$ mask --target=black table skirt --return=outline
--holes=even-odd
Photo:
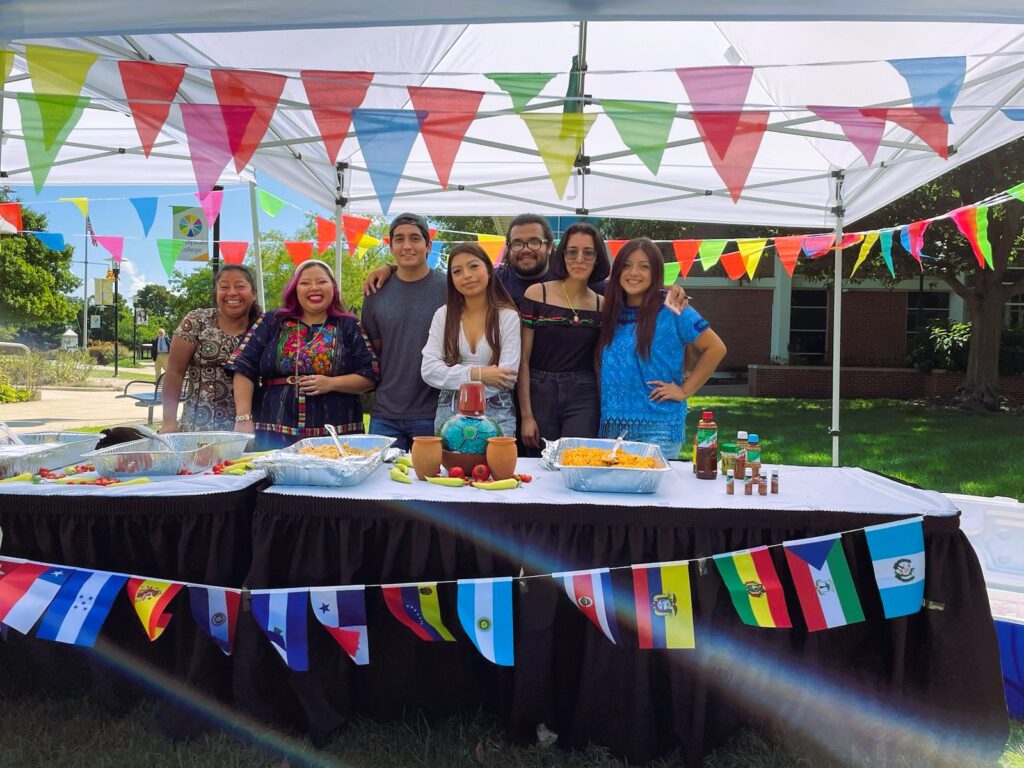
[[[888,733],[894,749],[909,749],[937,736],[990,757],[1000,753],[1008,731],[996,640],[980,566],[955,517],[925,519],[928,609],[908,618],[884,620],[863,533],[848,534],[843,541],[867,619],[862,624],[807,634],[780,547],[772,551],[796,629],[778,630],[742,626],[712,562],[691,564],[697,650],[684,651],[637,650],[634,628],[621,620],[622,645],[616,648],[573,607],[553,579],[528,579],[515,584],[516,667],[499,668],[482,659],[458,626],[454,585],[441,586],[442,612],[458,643],[429,643],[418,640],[389,614],[378,589],[366,590],[371,664],[358,669],[310,618],[310,673],[290,673],[246,614],[239,618],[239,648],[235,666],[236,700],[253,714],[324,738],[354,713],[387,718],[418,707],[432,715],[481,706],[501,716],[515,737],[530,741],[540,721],[560,734],[560,744],[580,748],[594,742],[639,763],[678,748],[691,766],[745,721],[776,725],[799,734],[828,732],[831,745],[844,754],[878,740],[882,726],[900,722],[907,730]],[[891,515],[535,505],[407,503],[301,497],[261,493],[253,519],[253,563],[245,582],[251,588],[389,583],[498,576],[698,558],[751,547],[853,529],[898,519]],[[613,589],[630,616],[630,572],[613,571]]]

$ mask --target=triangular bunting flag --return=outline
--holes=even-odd
[[[773,242],[779,259],[788,275],[792,277],[800,253],[803,247],[803,235],[793,235],[795,236],[776,237]]]
[[[916,613],[921,609],[924,596],[925,580],[925,559],[922,518],[918,517],[864,528],[885,618],[893,618]]]
[[[587,619],[603,633],[608,640],[615,644],[619,644],[619,631],[616,619],[616,608],[612,589],[609,568],[552,574],[553,578],[561,580],[568,597]]]
[[[157,245],[161,263],[164,268],[168,278],[172,277],[176,262],[185,243],[185,240],[163,239],[157,239]]]
[[[729,240],[722,239],[702,240],[698,250],[702,268],[705,272],[711,269],[718,261]]]
[[[430,642],[454,642],[455,638],[444,624],[441,613],[436,582],[415,584],[383,585],[381,589],[385,603],[392,615],[422,640]]]
[[[287,79],[285,76],[267,72],[240,70],[230,70],[212,69],[211,77],[220,105],[226,107],[247,107],[252,109],[243,134],[232,136],[231,149],[236,171],[242,172],[266,134]]]
[[[323,254],[327,249],[332,247],[336,244],[337,232],[337,227],[334,221],[318,216],[316,218],[317,242],[317,250],[318,254]],[[349,252],[353,252],[352,247]]]
[[[804,253],[810,258],[814,259],[822,256],[826,254],[834,243],[834,234],[815,234],[813,235],[807,235],[803,237],[802,245]]]
[[[459,618],[464,630],[478,650],[487,659],[498,666],[514,666],[514,636],[512,602],[512,580],[508,577],[501,578],[458,580],[457,606]]]
[[[251,606],[253,618],[290,669],[302,672],[309,670],[307,623],[308,590],[298,589],[294,590],[252,590],[251,595]]]
[[[356,216],[342,215],[342,225],[349,253],[354,255],[371,223],[372,219]]]
[[[427,257],[427,264],[430,269],[435,269],[438,265],[443,248],[443,243],[440,241],[432,241],[431,246],[431,250]]]
[[[498,264],[505,247],[505,237],[501,235],[481,234],[477,234],[478,242],[479,246],[488,254],[493,264]]]
[[[677,105],[671,103],[650,101],[630,101],[602,100],[602,106],[606,115],[611,119],[623,142],[642,161],[652,174],[657,175],[677,110]]]
[[[610,258],[614,260],[622,248],[629,240],[617,239],[615,240],[606,240],[606,245]]]
[[[1024,202],[1024,183],[1020,183],[1005,191],[1005,193],[1023,202]]]
[[[747,625],[771,628],[790,628],[791,624],[782,587],[767,547],[763,546],[747,550],[714,556],[714,561],[742,622]]]
[[[124,238],[121,236],[104,236],[96,235],[96,239],[100,245],[111,254],[113,262],[121,264],[123,252],[123,244]]]
[[[677,240],[672,242],[673,251],[679,267],[680,274],[684,280],[686,279],[702,244],[702,240]]]
[[[711,162],[735,203],[739,200],[760,146],[770,115],[768,111],[753,110],[740,113],[694,113],[694,120],[703,139]],[[718,153],[714,143],[725,143],[728,136],[728,150],[723,156]]]
[[[754,68],[745,66],[714,66],[709,67],[679,68],[676,72],[686,91],[695,121],[699,113],[720,116],[702,132],[705,143],[711,145],[720,157],[726,155],[739,126],[740,116],[749,88]]]
[[[863,110],[850,107],[808,106],[808,109],[822,119],[838,124],[848,140],[856,146],[863,156],[868,166],[872,164],[883,136],[885,128],[885,119],[865,114]]]
[[[312,242],[304,241],[286,241],[283,244],[291,259],[296,266],[309,259],[312,258],[314,245]]]
[[[555,73],[492,73],[484,75],[511,96],[514,112],[521,115],[528,103],[539,95],[541,90],[554,78]]]
[[[988,228],[988,206],[978,206],[976,210],[976,227],[978,243],[986,264],[990,268],[994,270],[992,250],[987,232]]]
[[[0,83],[6,83],[12,69],[15,55],[14,51],[4,50],[0,50]]]
[[[991,266],[992,262],[991,246],[987,237],[987,214],[988,208],[984,206],[971,206],[954,210],[950,215],[959,230],[969,242],[980,268],[984,269],[987,264]],[[979,223],[984,229],[984,237],[980,236]]]
[[[538,113],[525,113],[520,116],[526,123],[560,199],[564,196],[566,187],[578,153],[597,115],[593,113],[562,113],[558,114]]]
[[[1024,121],[1024,108],[1003,108],[1002,113],[1009,119],[1015,121]]]
[[[98,57],[95,53],[36,45],[26,45],[24,54],[33,89],[36,94],[73,96],[77,97],[81,94],[87,74]]]
[[[144,236],[148,236],[155,220],[159,199],[155,197],[144,197],[140,198],[130,198],[129,200],[136,211],[142,225]]]
[[[3,561],[0,568],[3,577],[0,581],[0,621],[24,634],[28,634],[40,617],[60,591],[61,587],[74,572],[72,569],[29,562],[18,564],[13,564]]]
[[[190,606],[193,618],[199,627],[214,640],[225,655],[231,655],[233,651],[236,623],[241,595],[240,590],[224,589],[213,587],[189,586]]]
[[[746,273],[751,280],[753,280],[765,246],[768,240],[764,239],[744,239],[736,241],[739,251],[742,255]]]
[[[15,230],[19,232],[23,230],[22,208],[20,203],[7,202],[9,203],[0,203],[0,218],[9,223]]]
[[[743,254],[738,251],[734,251],[729,253],[723,253],[720,257],[719,261],[724,268],[729,279],[734,280],[738,280],[745,274],[746,270]]]
[[[89,211],[89,198],[83,197],[60,197],[57,201],[70,203],[76,206],[85,220],[88,221]]]
[[[841,542],[840,534],[832,534],[823,537],[784,542],[786,557],[808,629],[812,632],[864,621],[864,614]]]
[[[453,165],[464,136],[475,118],[484,93],[479,91],[408,86],[412,107],[420,114],[420,131],[422,135],[442,188],[447,188]]]
[[[261,209],[266,213],[272,217],[276,216],[285,205],[285,201],[278,197],[262,189],[258,189],[258,198]]]
[[[92,647],[109,613],[117,594],[127,581],[127,577],[111,573],[87,570],[75,570],[63,584],[44,614],[36,632],[37,638],[64,643]]]
[[[881,247],[881,251],[883,259],[892,277],[895,277],[894,265],[891,252],[892,248],[893,230],[883,230],[879,232]]]
[[[856,273],[858,269],[868,256],[875,243],[879,238],[879,232],[870,232],[865,234],[859,253],[851,272],[851,278]]]
[[[149,157],[154,144],[166,122],[169,112],[185,73],[186,66],[179,64],[166,64],[143,61],[119,61],[118,64],[126,97],[145,156]]]
[[[678,279],[680,272],[680,265],[675,261],[669,261],[665,263],[663,273],[664,277],[663,282],[663,286],[670,286]]]
[[[410,152],[419,132],[420,117],[416,111],[389,109],[360,109],[353,110],[353,120],[359,140],[360,150],[375,190],[382,213],[387,214],[405,168]]]
[[[211,190],[204,194],[197,191],[196,196],[205,215],[208,227],[212,228],[221,211],[223,199],[223,190]]]
[[[964,82],[966,71],[966,56],[953,56],[951,57],[939,57],[896,59],[889,62],[906,80],[910,91],[913,106],[917,108],[928,107],[938,107],[945,122],[952,124],[951,109],[959,94]]]
[[[374,75],[370,72],[353,71],[345,72],[318,70],[301,70],[300,75],[312,113],[331,163],[335,162],[349,130],[351,122],[351,111],[361,105]]]
[[[907,225],[904,229],[909,246],[907,242],[903,243],[908,249],[919,265],[923,273],[922,251],[923,247],[923,235],[930,223],[929,221],[918,221]],[[901,232],[901,240],[904,240],[904,233]]]
[[[216,104],[196,104],[182,103],[180,107],[192,163],[198,188],[201,193],[208,193],[217,183],[232,157],[231,142],[228,135],[228,124],[247,123],[253,112],[253,107],[222,107]]]
[[[41,191],[51,168],[62,146],[77,123],[90,100],[86,97],[56,95],[52,96],[29,93],[17,93],[26,153],[36,194]]]
[[[695,645],[689,566],[686,562],[631,566],[638,637],[638,647],[642,649],[694,649]]]
[[[863,109],[864,114],[893,122],[915,135],[944,159],[948,159],[948,125],[945,121],[939,108],[873,108]]]
[[[221,258],[224,264],[243,264],[248,249],[249,243],[245,241],[220,241],[219,245]]]
[[[59,233],[47,233],[40,232],[33,233],[36,238],[42,242],[44,246],[51,250],[59,252],[63,251],[66,246],[65,240],[63,234]]]
[[[312,609],[315,617],[357,665],[365,665],[369,663],[367,623],[364,591],[364,586],[346,586],[321,589],[310,589],[309,593]]]
[[[164,632],[172,617],[165,611],[173,598],[184,585],[179,583],[137,578],[129,578],[127,584],[126,592],[150,640],[155,641]]]

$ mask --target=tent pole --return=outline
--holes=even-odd
[[[832,424],[830,432],[832,440],[832,467],[840,466],[840,414],[841,344],[842,274],[842,249],[837,247],[834,251],[835,257],[832,344]],[[844,171],[840,170],[833,173],[835,188],[835,206],[833,210],[835,214],[834,246],[841,245],[843,234],[843,222],[845,210],[843,205],[842,188],[844,177]]]
[[[338,162],[335,166],[337,180],[335,202],[335,219],[336,229],[335,252],[335,271],[336,279],[340,288],[342,284],[342,253],[345,240],[343,225],[343,214],[348,201],[345,195],[344,184],[344,172],[347,168],[347,163]]]
[[[255,182],[249,181],[249,188],[250,203],[251,213],[252,243],[255,265],[255,271],[257,300],[262,310],[267,311],[265,295],[263,268],[261,254],[259,226],[257,207],[257,195]]]

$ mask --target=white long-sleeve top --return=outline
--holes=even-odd
[[[485,334],[479,341],[475,352],[471,350],[463,328],[460,323],[459,342],[460,363],[453,366],[447,365],[444,360],[444,331],[448,306],[441,306],[433,316],[427,342],[422,351],[421,374],[425,383],[439,389],[455,390],[463,383],[470,381],[471,368],[490,366],[492,351]],[[521,357],[521,337],[520,316],[516,310],[502,307],[499,311],[499,333],[501,350],[498,366],[518,371]],[[486,385],[485,391],[487,398],[503,391]]]

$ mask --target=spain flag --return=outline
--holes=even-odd
[[[171,614],[165,614],[166,608],[183,585],[179,583],[136,578],[128,579],[126,590],[129,598],[150,640],[154,641],[161,635],[172,618]]]

